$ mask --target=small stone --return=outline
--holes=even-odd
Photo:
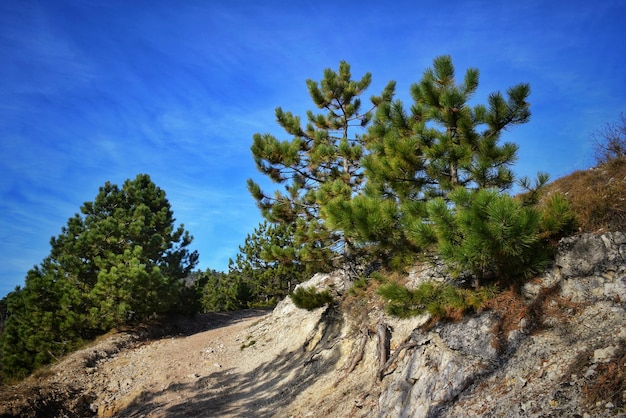
[[[617,349],[617,348],[613,346],[612,346],[607,347],[602,349],[598,349],[594,351],[594,357],[593,362],[595,363],[602,362],[606,362],[610,360],[614,355]]]
[[[589,367],[589,369],[585,372],[584,377],[587,378],[588,378],[594,375],[595,373],[596,367],[597,369],[597,364],[594,364]]]

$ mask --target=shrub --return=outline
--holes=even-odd
[[[618,122],[608,123],[591,134],[596,160],[599,165],[604,164],[614,159],[622,158],[626,157],[626,116],[622,112]]]
[[[379,287],[378,294],[387,300],[386,310],[389,314],[401,318],[405,318],[427,313],[437,318],[459,319],[468,311],[480,311],[485,308],[487,303],[497,292],[496,286],[486,286],[476,289],[461,289],[451,285],[446,285],[431,281],[424,282],[415,289],[410,289],[395,281],[391,281]]]
[[[520,201],[494,190],[483,189],[476,191],[459,188],[450,195],[451,203],[439,198],[429,202],[428,209],[432,223],[423,225],[423,235],[435,240],[438,251],[454,273],[459,274],[467,272],[479,279],[510,278],[527,277],[540,271],[548,264],[548,258],[542,248],[540,232],[541,215],[536,208],[523,205]]]
[[[289,295],[296,306],[303,309],[312,310],[323,306],[327,304],[332,303],[333,299],[329,291],[325,290],[320,292],[313,287],[305,288],[299,287]]]
[[[559,239],[576,231],[577,221],[576,215],[572,209],[570,204],[565,195],[561,193],[553,193],[541,201],[539,206],[540,214],[540,233],[542,238],[555,242]]]

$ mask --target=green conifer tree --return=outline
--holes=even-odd
[[[309,94],[318,109],[323,109],[325,113],[315,115],[312,110],[307,112],[307,125],[303,128],[299,117],[277,107],[276,117],[279,124],[293,139],[281,141],[270,134],[255,134],[251,149],[254,159],[259,170],[275,182],[285,186],[284,192],[278,191],[272,196],[263,192],[258,184],[252,180],[248,181],[249,190],[257,201],[264,217],[271,222],[295,226],[296,247],[301,259],[320,266],[320,270],[327,270],[334,253],[346,250],[345,237],[328,227],[320,217],[320,208],[334,198],[347,198],[361,190],[363,182],[363,171],[360,162],[364,152],[363,138],[357,132],[368,125],[375,108],[392,97],[396,83],[390,82],[379,97],[371,97],[371,108],[363,110],[360,97],[371,83],[371,76],[368,72],[359,80],[353,80],[349,63],[341,61],[338,72],[328,69],[324,70],[324,79],[320,83],[310,80],[306,82]]]
[[[335,199],[327,204],[323,213],[331,226],[341,230],[347,236],[372,245],[376,252],[390,248],[395,254],[399,248],[415,253],[423,242],[420,237],[422,222],[429,220],[425,203],[436,196],[446,198],[456,188],[479,189],[492,188],[503,190],[510,188],[514,180],[511,168],[517,157],[517,145],[510,143],[499,144],[502,132],[515,125],[527,122],[530,116],[529,105],[526,100],[530,92],[529,84],[520,84],[508,89],[506,100],[500,92],[489,94],[486,105],[471,105],[470,101],[477,90],[479,71],[468,68],[461,83],[456,82],[453,61],[448,55],[435,58],[432,67],[426,70],[421,81],[411,86],[411,94],[414,102],[408,112],[400,101],[381,103],[371,126],[364,138],[365,156],[362,161],[366,185],[361,193],[349,199]]]
[[[496,278],[510,280],[533,275],[545,268],[549,260],[549,254],[545,249],[541,234],[541,212],[533,206],[524,206],[521,201],[510,196],[491,189],[469,190],[458,187],[449,196],[453,206],[442,198],[438,198],[429,202],[428,208],[430,223],[422,225],[422,237],[432,236],[437,245],[438,252],[456,273],[471,273],[479,282]]]
[[[304,262],[300,259],[295,240],[295,229],[293,225],[279,224],[274,224],[264,221],[253,232],[247,236],[243,245],[239,247],[239,252],[234,260],[230,260],[228,276],[232,281],[241,281],[247,285],[252,294],[251,303],[258,305],[272,306],[293,291],[296,285],[308,279],[318,272],[319,266]]]
[[[8,317],[5,330],[0,338],[0,361],[6,375],[22,375],[77,347],[84,340],[89,339],[113,327],[145,319],[151,315],[168,313],[181,308],[180,297],[184,294],[182,280],[191,272],[198,259],[198,254],[187,249],[192,238],[182,225],[175,227],[173,213],[163,190],[158,188],[145,173],[125,182],[122,188],[107,182],[100,190],[94,201],[84,203],[80,213],[69,219],[59,236],[51,238],[51,253],[41,264],[28,272],[24,287],[12,292],[7,299]]]
[[[203,312],[213,312],[228,311],[240,309],[247,307],[247,303],[251,298],[246,285],[237,278],[230,278],[226,273],[208,270],[202,274],[204,275],[201,280],[203,284],[201,290],[201,308]]]
[[[457,84],[455,78],[455,70],[450,56],[441,56],[434,60],[433,67],[426,70],[421,81],[410,88],[414,103],[411,117],[425,120],[427,124],[421,134],[425,157],[428,162],[426,169],[428,176],[437,181],[440,191],[445,195],[458,186],[464,187],[508,189],[512,186],[514,179],[510,166],[516,161],[518,146],[512,143],[499,144],[502,132],[515,125],[528,122],[530,118],[529,104],[526,100],[530,92],[530,85],[521,84],[508,88],[506,100],[500,92],[491,93],[487,99],[487,106],[479,104],[472,107],[468,103],[478,88],[479,70],[470,68],[466,72],[462,83]]]

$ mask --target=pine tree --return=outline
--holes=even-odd
[[[506,100],[500,92],[491,93],[487,99],[487,106],[479,104],[471,107],[468,102],[473,96],[478,86],[479,70],[471,68],[467,70],[462,83],[457,84],[455,78],[455,69],[450,56],[441,56],[434,60],[433,67],[426,70],[421,81],[410,88],[414,103],[412,110],[412,117],[427,123],[420,135],[425,157],[427,161],[426,172],[430,178],[436,181],[441,193],[445,195],[458,186],[464,187],[508,189],[512,186],[514,179],[510,166],[516,161],[518,146],[512,143],[499,144],[501,133],[515,125],[528,122],[530,118],[529,104],[526,100],[530,92],[530,85],[521,84],[508,88]]]
[[[308,279],[319,272],[319,264],[315,265],[303,262],[300,258],[295,243],[295,229],[292,225],[278,224],[273,224],[263,221],[253,232],[247,236],[243,245],[239,247],[239,252],[234,260],[230,260],[228,276],[234,282],[240,281],[247,285],[252,294],[252,303],[259,305],[273,305],[293,291],[296,285]]]
[[[270,222],[295,226],[296,246],[302,259],[327,269],[334,252],[345,250],[346,238],[326,226],[320,216],[320,208],[334,198],[348,198],[362,189],[363,173],[360,161],[364,152],[363,138],[352,130],[365,128],[369,123],[375,108],[393,95],[395,83],[391,82],[384,89],[380,97],[372,97],[370,109],[362,111],[360,97],[371,83],[371,76],[368,72],[359,80],[353,80],[348,62],[341,61],[338,72],[326,68],[322,82],[306,81],[308,92],[316,107],[325,110],[324,114],[314,114],[312,110],[307,112],[307,125],[303,128],[299,117],[277,107],[276,117],[279,124],[293,139],[281,141],[269,134],[255,134],[251,149],[257,168],[275,182],[285,186],[285,192],[277,191],[271,196],[263,192],[258,184],[252,180],[248,181],[249,190],[257,201],[264,217]]]
[[[211,270],[208,270],[203,273],[201,291],[201,306],[202,312],[214,312],[235,310],[247,307],[247,303],[251,298],[246,284],[242,283],[240,279],[236,278],[230,278],[227,274]]]
[[[198,253],[187,250],[192,238],[182,225],[175,227],[173,213],[164,191],[156,186],[147,175],[139,175],[133,180],[127,180],[121,188],[108,182],[100,190],[94,201],[84,203],[80,213],[69,219],[59,236],[51,238],[51,253],[41,264],[28,272],[24,287],[10,294],[7,300],[9,315],[0,343],[2,369],[8,375],[21,375],[77,347],[80,343],[114,327],[144,319],[153,314],[164,314],[180,309],[180,298],[183,294],[183,280],[197,263]]]
[[[441,197],[429,202],[428,208],[430,223],[422,225],[422,237],[432,234],[439,253],[457,273],[471,273],[480,283],[486,279],[513,279],[528,277],[541,271],[547,264],[549,260],[541,235],[541,213],[537,208],[523,205],[521,201],[510,196],[491,189],[483,189],[473,191],[458,187],[449,196],[452,206]]]
[[[349,199],[335,199],[326,206],[324,214],[332,226],[342,231],[345,235],[369,246],[377,253],[390,250],[394,253],[401,249],[416,253],[423,242],[419,235],[422,223],[429,220],[425,203],[436,197],[447,197],[455,188],[508,190],[514,181],[511,167],[517,157],[517,145],[510,143],[499,144],[502,132],[515,125],[527,122],[530,116],[529,105],[526,101],[531,89],[527,84],[520,84],[508,89],[506,100],[500,92],[489,94],[486,105],[469,105],[477,89],[479,72],[468,68],[461,83],[457,83],[452,59],[448,56],[435,57],[432,67],[426,70],[421,81],[410,86],[414,103],[408,112],[401,101],[381,103],[372,124],[364,138],[365,156],[362,161],[366,184],[361,193]]]

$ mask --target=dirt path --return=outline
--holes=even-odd
[[[267,417],[316,416],[325,402],[315,401],[315,408],[309,404],[320,396],[330,400],[336,378],[335,372],[342,363],[342,358],[351,348],[342,315],[333,309],[304,310],[296,308],[290,301],[283,301],[274,311],[248,310],[231,313],[203,315],[168,323],[161,328],[147,327],[143,329],[110,334],[21,383],[15,386],[0,388],[0,416],[5,417],[142,417],[150,418],[173,417]]]
[[[132,350],[126,350],[119,355],[101,362],[93,371],[93,383],[105,386],[110,396],[100,401],[98,412],[98,416],[161,417],[172,416],[175,410],[177,416],[196,416],[194,410],[206,414],[206,404],[201,408],[193,408],[193,402],[201,393],[204,400],[210,400],[213,396],[221,393],[221,387],[213,388],[211,383],[216,379],[212,376],[225,372],[236,374],[248,372],[251,367],[264,359],[242,354],[248,343],[244,330],[262,319],[258,311],[241,312],[224,314],[222,318],[211,318],[223,323],[212,329],[186,336],[173,337],[155,341]]]

